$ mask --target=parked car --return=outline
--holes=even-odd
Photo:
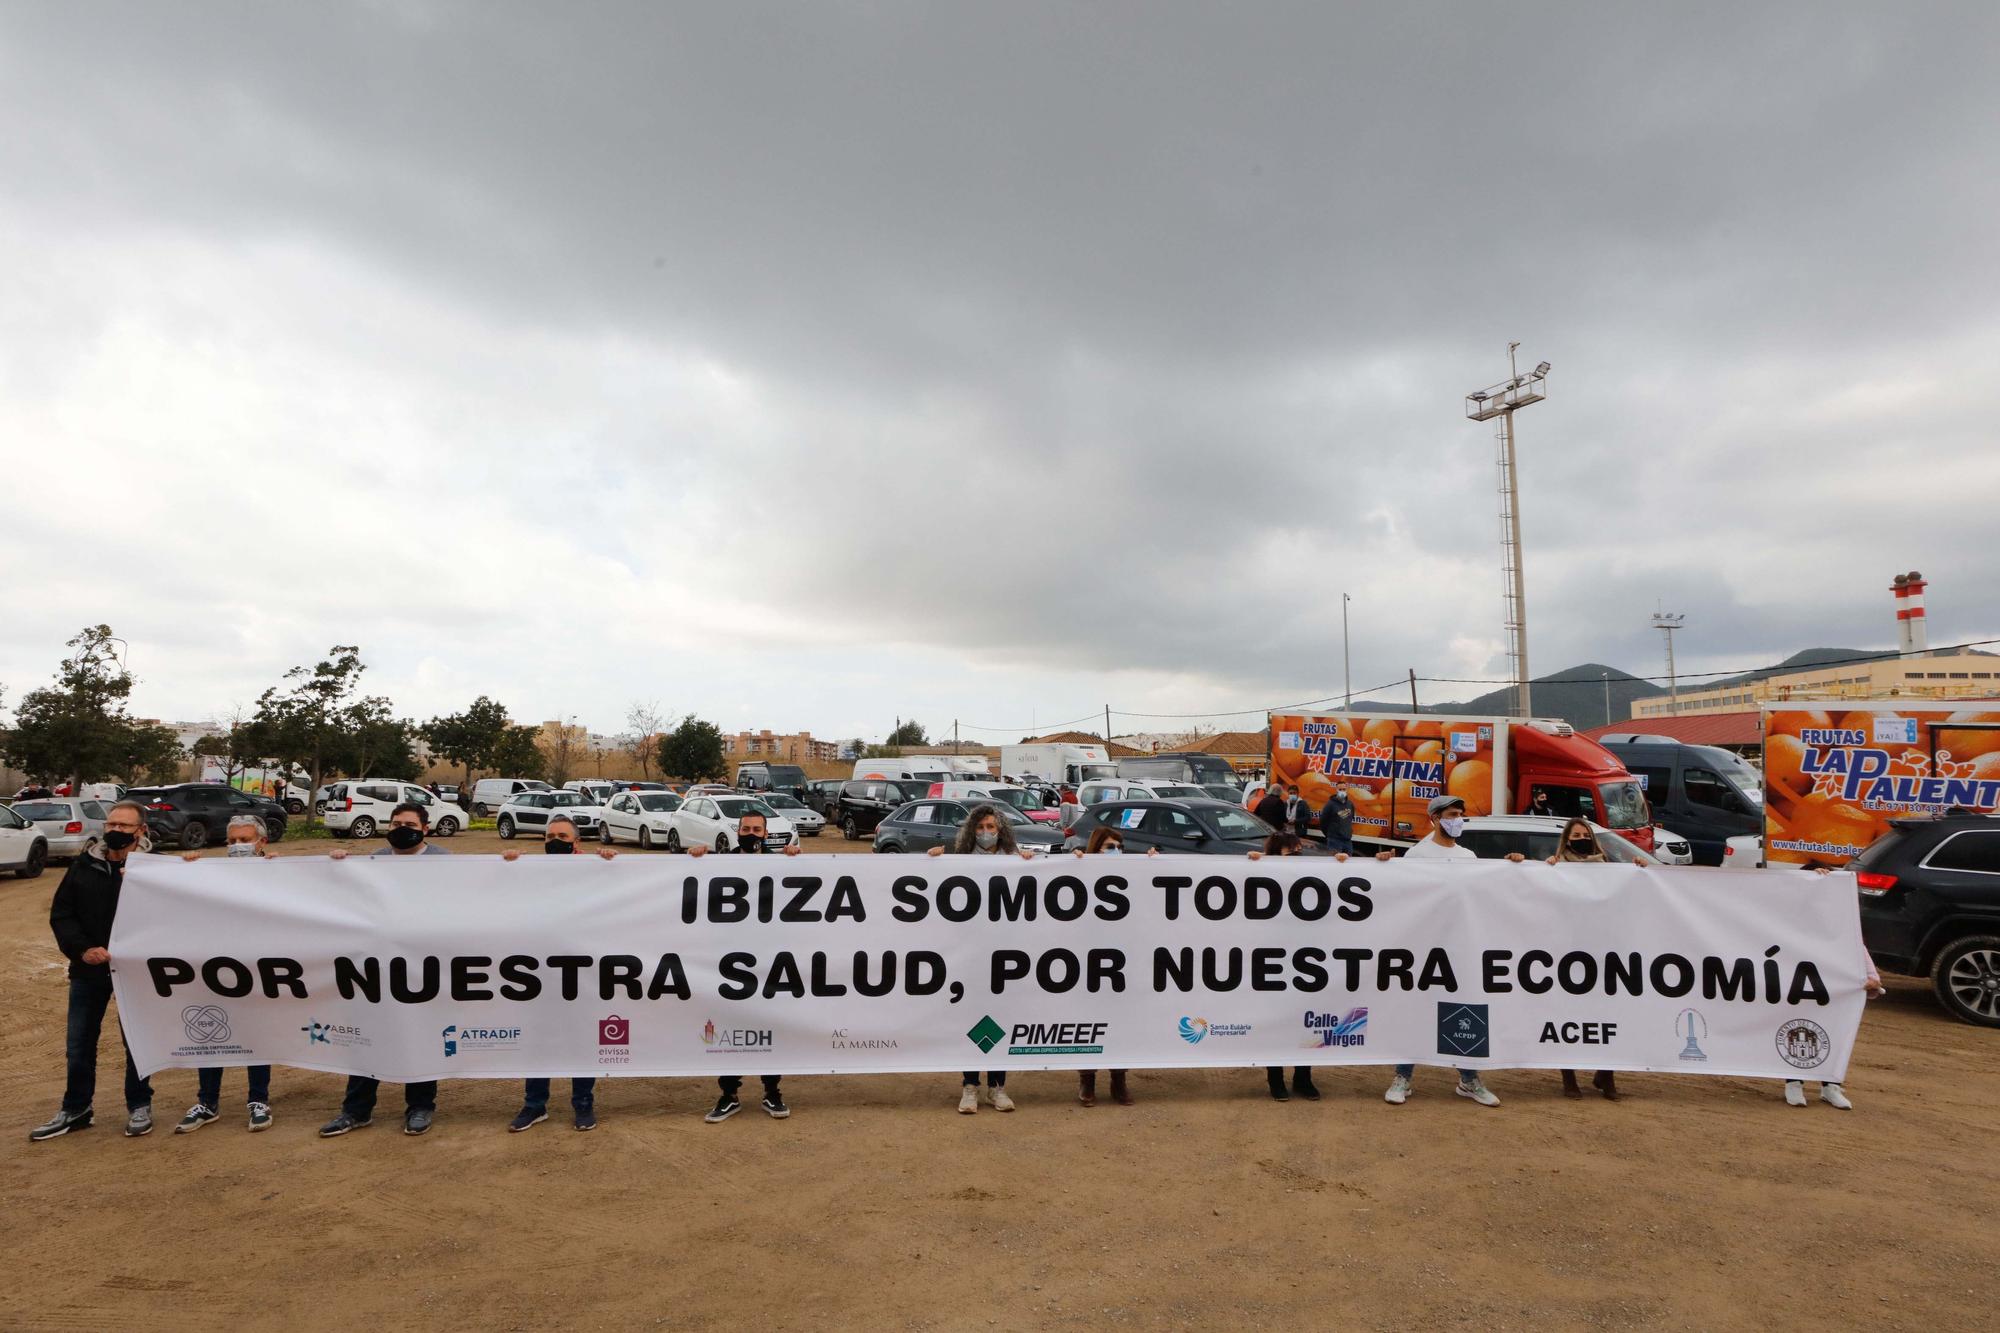
[[[756,812],[766,815],[766,847],[777,849],[789,845],[797,834],[791,823],[761,799],[738,793],[691,795],[670,815],[666,840],[668,851],[678,851],[693,845],[709,845],[719,852],[728,852],[736,846],[737,821],[742,814]]]
[[[39,877],[50,855],[48,837],[38,826],[6,806],[0,806],[0,871],[12,871],[18,878],[29,879]]]
[[[1233,803],[1204,798],[1170,800],[1120,800],[1083,808],[1068,830],[1068,846],[1082,848],[1097,827],[1116,828],[1127,852],[1156,848],[1163,852],[1240,855],[1262,848],[1272,830],[1270,826]]]
[[[552,790],[548,784],[539,780],[512,778],[483,778],[476,781],[472,797],[471,812],[474,816],[483,817],[493,814],[512,797],[525,792]]]
[[[1081,785],[1077,792],[1077,803],[1084,806],[1098,805],[1113,800],[1199,799],[1212,799],[1211,794],[1202,786],[1176,781],[1156,781],[1126,778],[1094,779]]]
[[[496,831],[502,839],[512,839],[518,832],[539,835],[544,832],[551,817],[559,813],[568,816],[576,826],[579,837],[596,836],[605,808],[584,792],[543,790],[523,792],[510,798],[500,806],[495,818]]]
[[[763,803],[793,825],[801,838],[818,836],[823,832],[827,822],[824,816],[814,811],[795,796],[783,791],[772,791],[759,796]]]
[[[1848,865],[1856,876],[1863,940],[1880,971],[1928,977],[1941,1005],[1957,1019],[1980,1026],[2000,1028],[2000,815],[1965,813],[1929,819],[1894,819],[1889,829]]]
[[[11,807],[14,813],[38,828],[46,836],[48,859],[67,860],[79,855],[87,841],[103,832],[106,808],[101,801],[54,798],[46,800],[18,801]]]
[[[806,788],[807,780],[803,768],[798,765],[754,761],[741,764],[737,769],[735,783],[738,789],[748,792],[782,792],[795,796],[801,795]]]
[[[1061,829],[1033,822],[1012,807],[987,800],[926,799],[907,803],[889,814],[877,827],[872,850],[878,853],[925,852],[934,845],[950,849],[971,810],[990,804],[1009,826],[1020,850],[1048,853],[1061,849],[1064,839]]]
[[[395,806],[410,802],[425,807],[432,836],[452,837],[466,826],[465,814],[457,805],[440,800],[425,788],[412,783],[381,779],[357,779],[333,783],[326,790],[323,818],[328,831],[338,837],[370,838],[389,825]]]
[[[461,810],[469,810],[469,798],[462,790],[458,784],[442,783],[438,785],[438,791],[446,802],[459,806]]]
[[[1469,816],[1457,840],[1482,859],[1499,859],[1516,852],[1531,860],[1546,860],[1557,853],[1560,837],[1569,820],[1558,816],[1517,815]],[[1660,866],[1667,862],[1641,849],[1612,830],[1593,823],[1589,825],[1607,859],[1618,863]]]
[[[840,791],[846,780],[835,778],[809,781],[803,799],[805,803],[829,822],[833,821]]]
[[[641,848],[650,849],[665,842],[671,815],[683,802],[681,797],[671,792],[651,791],[625,791],[614,794],[606,803],[598,825],[600,838],[605,844],[614,844],[621,839],[636,842]]]
[[[1052,805],[1044,794],[995,781],[954,781],[932,783],[926,796],[958,800],[973,804],[983,801],[1012,808],[1036,823],[1055,824],[1059,822],[1059,800]]]
[[[236,815],[251,814],[264,820],[270,842],[282,839],[287,826],[287,811],[279,803],[220,784],[193,783],[129,789],[126,798],[140,802],[146,809],[149,836],[157,846],[176,845],[184,850],[197,850],[224,840],[228,821]]]
[[[830,821],[838,825],[847,839],[853,842],[873,833],[883,819],[909,801],[926,796],[930,785],[928,781],[906,781],[875,778],[849,780],[843,783]]]

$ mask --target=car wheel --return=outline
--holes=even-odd
[[[181,832],[179,839],[181,847],[185,850],[201,850],[209,844],[209,831],[206,824],[196,819],[190,819]]]
[[[504,840],[511,840],[517,832],[512,817],[503,815],[499,820],[497,826],[498,835]]]
[[[666,835],[666,847],[669,853],[677,853],[683,850],[679,837],[677,829],[670,826]]]
[[[848,816],[842,823],[843,836],[849,841],[859,841],[859,832],[857,824],[852,816]]]
[[[472,812],[475,817],[487,817],[490,813],[490,809],[484,803],[475,803],[472,808]]]
[[[445,816],[438,821],[433,827],[433,831],[437,836],[449,838],[455,835],[459,830],[459,824],[455,817]]]
[[[286,829],[286,822],[274,816],[265,820],[267,840],[271,842],[277,842],[282,840]]]
[[[15,871],[19,879],[37,879],[42,873],[47,861],[47,845],[41,841],[31,845],[26,862]]]
[[[614,836],[608,820],[601,820],[599,826],[599,834],[601,842],[608,847],[615,844]]]
[[[873,849],[877,854],[897,854],[901,852],[900,846],[892,842],[884,842],[876,845]]]
[[[729,850],[729,844],[727,834],[719,833],[716,838],[714,846],[714,850],[718,853],[727,853]]]
[[[322,800],[314,802],[313,809],[315,816],[322,817],[326,814],[326,802]]]
[[[355,838],[368,838],[374,835],[376,827],[375,821],[371,817],[361,816],[353,820],[349,828],[349,836]]]
[[[652,837],[649,826],[642,825],[639,830],[638,845],[643,850],[652,850],[653,844]]]
[[[296,816],[304,813],[304,802],[296,798],[289,798],[283,803],[288,814]]]
[[[2000,1027],[2000,936],[1976,935],[1954,940],[1938,953],[1931,974],[1933,987],[1943,1007],[1961,1021],[1980,1026]]]

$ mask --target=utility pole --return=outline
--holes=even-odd
[[[1417,691],[1417,684],[1413,666],[1408,671],[1412,710],[1420,712],[1421,708],[1418,702]]]
[[[1550,363],[1543,361],[1525,377],[1517,371],[1515,355],[1519,342],[1508,344],[1510,379],[1466,396],[1466,417],[1480,423],[1498,418],[1499,488],[1502,535],[1505,625],[1509,635],[1517,715],[1524,717],[1532,715],[1517,465],[1513,417],[1516,410],[1543,400]]]
[[[1105,706],[1105,717],[1104,740],[1108,748],[1111,740],[1111,711],[1107,702]]]
[[[959,755],[960,742],[959,737],[959,720],[955,718],[953,724],[954,737],[953,742],[953,756]]]
[[[1349,650],[1348,606],[1351,601],[1350,594],[1342,592],[1342,632],[1344,683],[1344,710],[1351,710],[1352,702],[1351,677],[1351,662]]]
[[[1684,626],[1685,618],[1684,614],[1670,614],[1657,610],[1651,626],[1661,630],[1665,638],[1667,670],[1670,690],[1670,714],[1678,716],[1677,681],[1674,656],[1673,633]]]
[[[1604,724],[1608,726],[1612,720],[1610,715],[1611,709],[1609,695],[1609,683],[1608,672],[1602,672],[1602,677],[1605,715]]]

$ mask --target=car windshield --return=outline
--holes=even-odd
[[[1105,763],[1084,763],[1079,766],[1079,780],[1086,781],[1118,778],[1118,772],[1115,764]]]
[[[1603,817],[1598,821],[1611,828],[1637,828],[1647,826],[1647,807],[1637,780],[1601,783],[1599,790],[1604,803]]]
[[[1713,746],[1691,747],[1701,755],[1706,765],[1722,775],[1753,807],[1761,806],[1763,801],[1762,778],[1756,769],[1734,752]]]
[[[681,802],[678,797],[664,794],[645,794],[638,797],[641,808],[650,812],[671,812],[679,808]]]
[[[13,811],[27,821],[56,820],[68,821],[73,818],[68,804],[51,802],[23,802],[12,805]]]
[[[785,793],[775,793],[763,798],[766,804],[776,809],[801,809],[806,808],[797,799]]]
[[[1273,830],[1265,822],[1238,808],[1226,808],[1204,812],[1220,836],[1227,839],[1265,839]]]
[[[579,806],[593,803],[591,798],[579,792],[569,791],[548,793],[554,798],[551,804],[555,807],[570,806]]]
[[[974,799],[991,803],[1018,811],[1044,808],[1041,799],[1020,788],[1004,787],[997,787]]]
[[[774,817],[776,812],[760,800],[737,797],[737,798],[720,798],[715,801],[725,817],[736,820],[747,813],[759,813],[768,817]]]
[[[1163,784],[1157,783],[1152,786],[1156,796],[1175,799],[1190,798],[1206,799],[1208,795],[1206,790],[1198,786],[1168,783]]]
[[[1607,829],[1597,831],[1596,840],[1609,861],[1627,864],[1664,865],[1635,844],[1618,834]]]
[[[803,769],[797,766],[779,765],[767,766],[766,773],[769,783],[774,786],[802,786],[806,780]]]

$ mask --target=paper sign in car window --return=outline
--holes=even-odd
[[[1301,748],[1302,736],[1300,732],[1292,731],[1283,731],[1278,734],[1278,749],[1283,750],[1297,750]]]
[[[1478,748],[1478,733],[1473,731],[1451,732],[1451,747],[1454,753],[1475,753]]]
[[[1128,829],[1137,827],[1144,818],[1145,810],[1137,808],[1131,808],[1120,812],[1119,826]]]

